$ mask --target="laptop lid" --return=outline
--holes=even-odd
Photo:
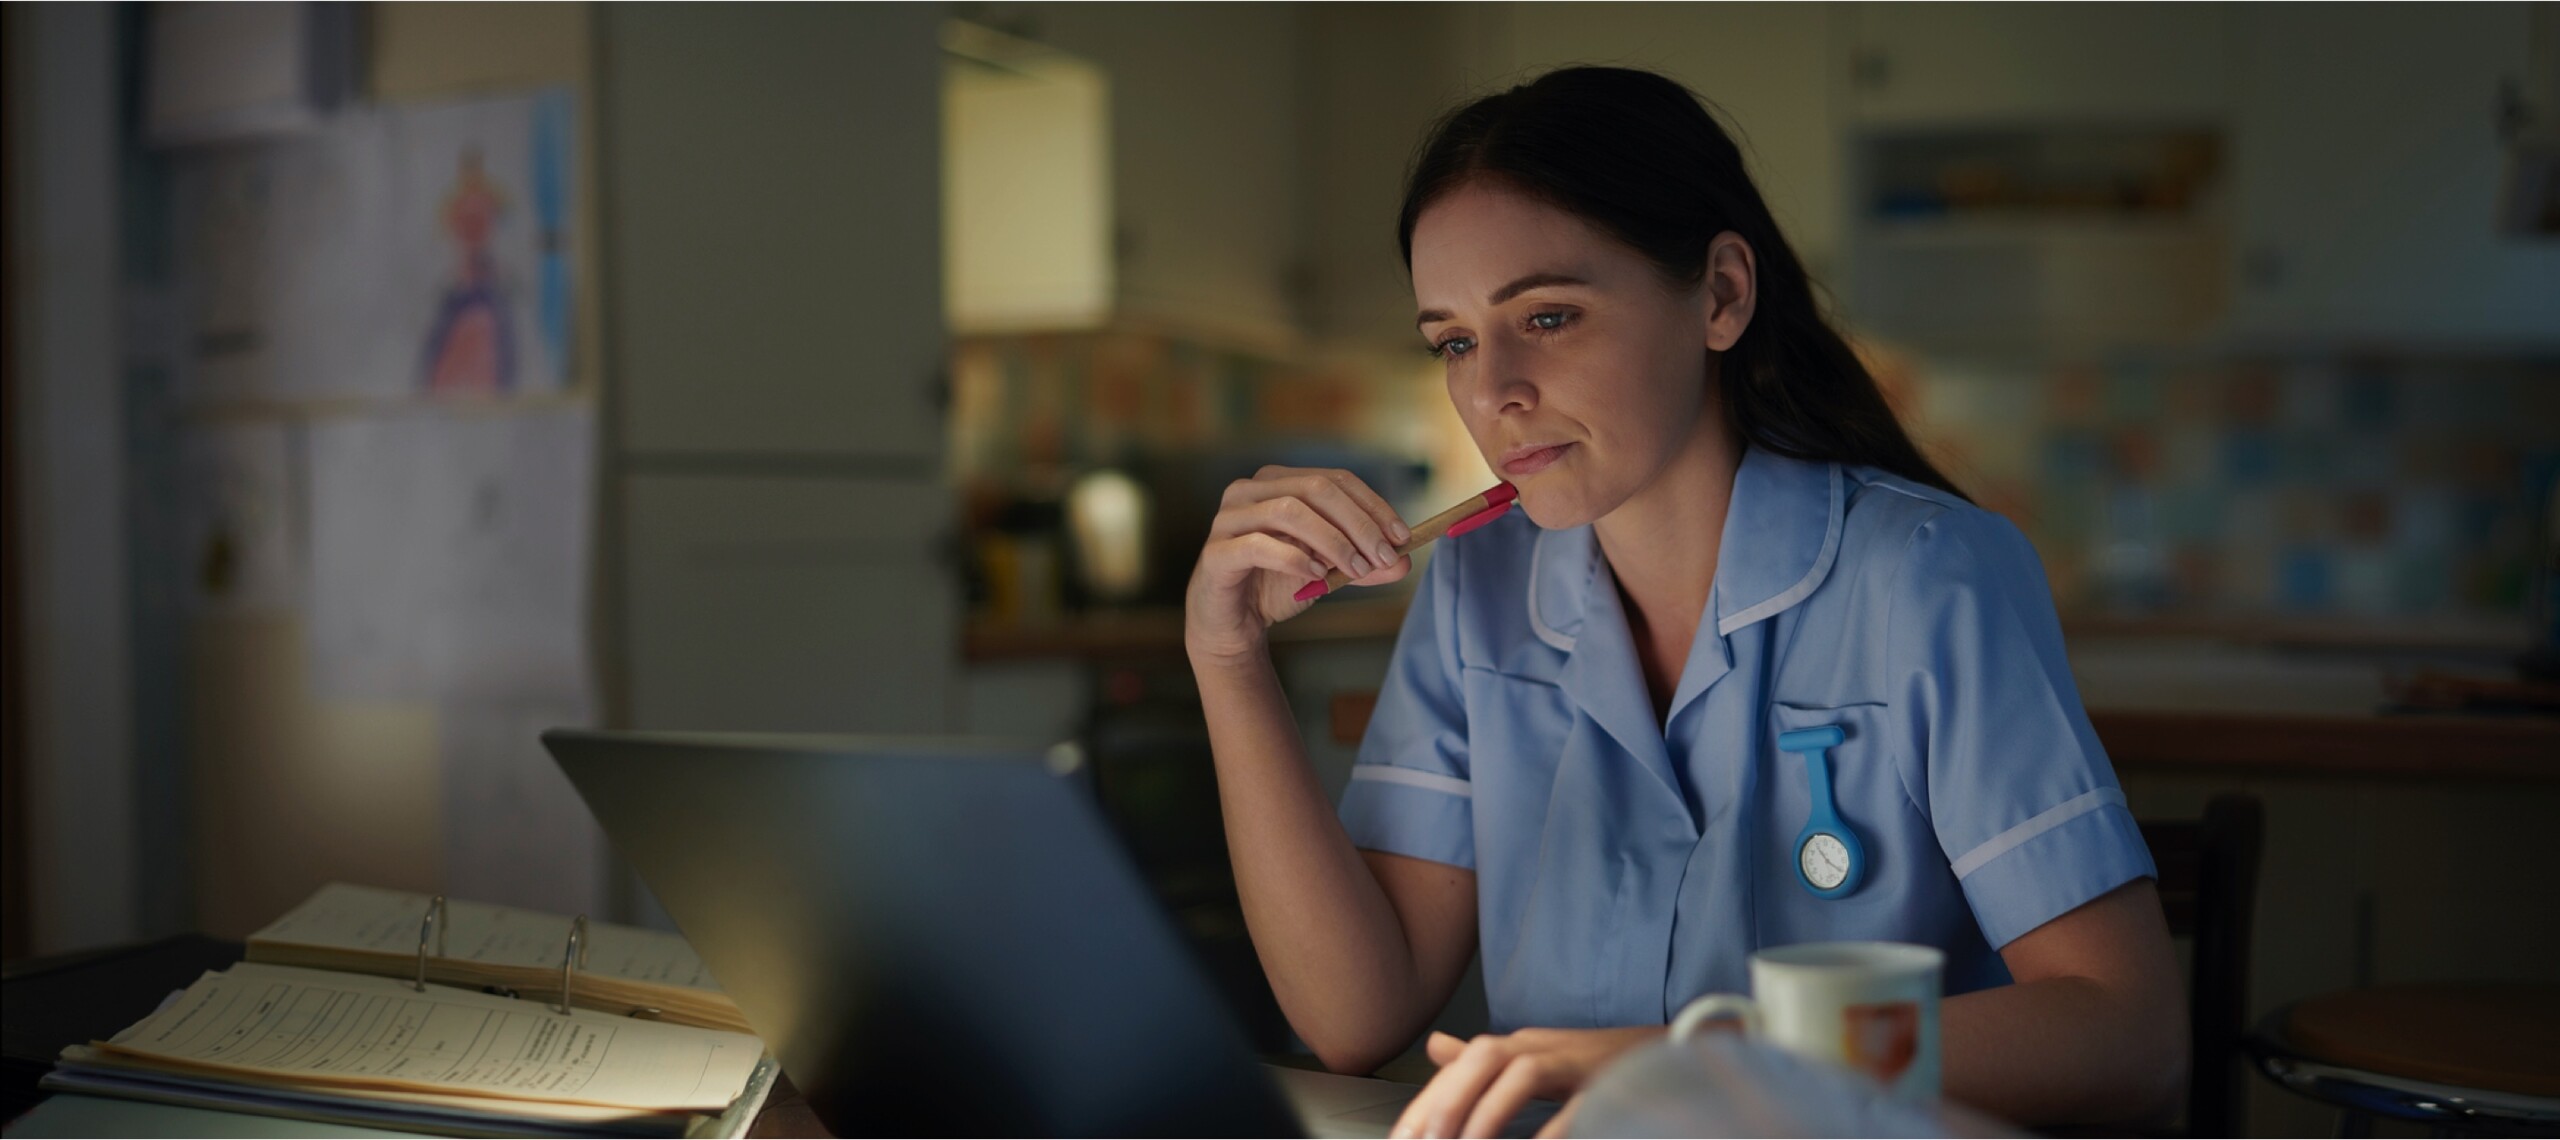
[[[542,739],[624,858],[632,864],[822,1118],[838,1134],[901,1133],[1160,1135],[1294,1133],[1298,1127],[1203,974],[1082,790],[1048,770],[1040,747],[940,739],[689,735],[552,730]]]

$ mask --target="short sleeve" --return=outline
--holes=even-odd
[[[1989,512],[1959,507],[1934,515],[1914,530],[1894,579],[1886,636],[1895,703],[1914,711],[1904,722],[1904,772],[1990,945],[1996,948],[2127,882],[2157,875],[2149,853],[2076,691],[2046,577],[2030,543],[2007,520]]]
[[[1396,641],[1389,667],[1339,806],[1340,817],[1355,847],[1473,868],[1472,800],[1466,720],[1459,683],[1458,626],[1458,544],[1443,543],[1427,564]]]

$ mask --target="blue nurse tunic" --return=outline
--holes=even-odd
[[[2155,868],[2075,691],[2046,579],[2031,546],[2008,521],[1945,493],[1872,468],[1797,460],[1750,447],[1737,470],[1709,601],[1665,721],[1656,721],[1612,574],[1590,527],[1546,532],[1517,511],[1434,552],[1408,613],[1339,812],[1355,846],[1474,869],[1492,1028],[1659,1025],[1700,993],[1747,990],[1746,957],[1757,948],[1812,941],[1886,938],[1942,948],[1950,995],[2009,982],[1999,946]],[[1813,807],[1806,762],[1776,746],[1781,732],[1837,724],[1847,736],[1828,752],[1838,814],[1864,843],[1865,880],[1842,898],[1817,898],[1800,878],[1794,844]]]

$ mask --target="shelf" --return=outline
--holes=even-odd
[[[1069,658],[1114,659],[1182,656],[1184,616],[1179,608],[1159,608],[1096,611],[1038,627],[998,626],[973,617],[964,636],[963,658],[971,663]],[[1276,645],[1374,640],[1391,641],[1400,629],[1410,595],[1400,592],[1372,598],[1352,597],[1320,602],[1303,614],[1272,629],[1271,640]]]
[[[1864,221],[1865,235],[1876,242],[1897,245],[1972,244],[1976,243],[2187,239],[2208,240],[2220,238],[2221,224],[2208,216],[2190,213],[2125,213],[2038,211],[1983,211],[1932,215],[1870,217]]]

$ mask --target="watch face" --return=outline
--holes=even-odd
[[[1804,842],[1799,853],[1801,869],[1805,879],[1817,889],[1829,890],[1839,886],[1848,876],[1850,859],[1847,849],[1840,839],[1830,833],[1815,833]]]

